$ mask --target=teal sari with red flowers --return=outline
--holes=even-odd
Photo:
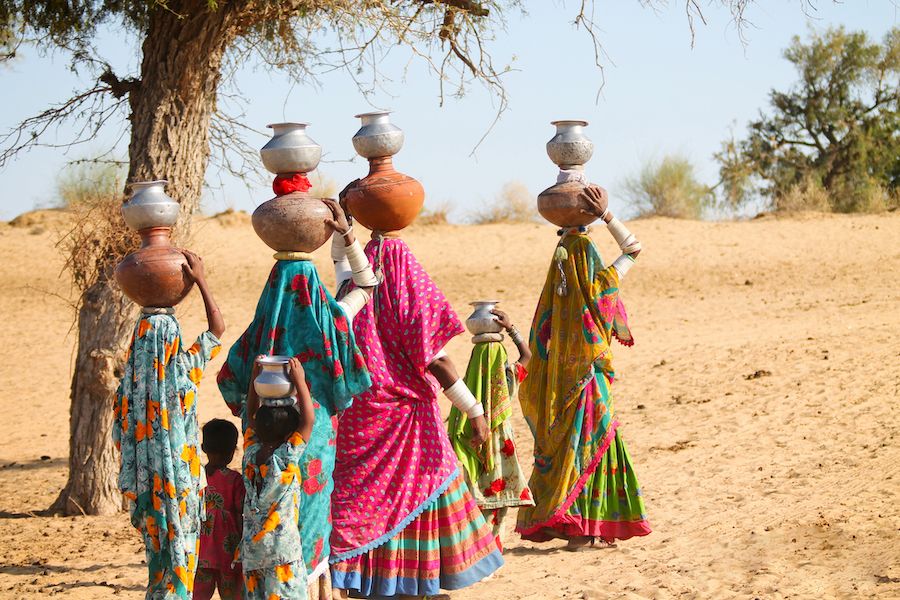
[[[331,533],[330,511],[335,455],[335,436],[337,413],[350,406],[353,397],[370,388],[371,382],[364,358],[358,350],[348,318],[343,309],[323,286],[314,263],[302,260],[278,260],[274,266],[258,303],[254,319],[230,350],[226,361],[217,378],[220,391],[234,414],[241,416],[246,430],[245,406],[255,357],[261,354],[297,356],[304,365],[306,379],[314,402],[316,421],[300,466],[302,486],[299,524],[304,555],[311,585],[327,571],[330,552],[329,538]]]

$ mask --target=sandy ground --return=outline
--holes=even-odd
[[[506,535],[506,565],[494,579],[452,594],[452,598],[749,599],[900,598],[900,425],[895,416],[900,396],[900,212],[877,215],[812,215],[723,223],[649,219],[630,223],[646,248],[622,287],[637,345],[616,348],[615,403],[642,488],[653,534],[618,544],[620,548],[574,554],[561,551],[561,542],[537,545]],[[60,217],[44,214],[21,226],[0,225],[0,346],[5,360],[0,361],[0,597],[142,598],[145,579],[142,544],[124,516],[63,518],[33,516],[50,505],[66,480],[69,390],[74,344],[70,286],[55,243]],[[555,230],[547,225],[414,227],[404,237],[464,319],[471,300],[497,298],[521,329],[527,328],[556,242]],[[192,247],[204,256],[210,281],[229,325],[224,344],[229,347],[249,322],[273,259],[244,216],[201,220]],[[213,382],[225,352],[211,364],[201,387],[200,420],[230,416]],[[188,339],[204,330],[202,302],[196,292],[177,310]],[[471,346],[466,335],[458,337],[447,348],[456,365],[464,367]],[[613,260],[618,253],[607,232],[592,233],[604,257]],[[521,455],[530,455],[530,436],[520,414],[515,419]],[[317,253],[317,265],[327,265],[327,249]],[[327,284],[334,284],[330,267],[322,269]]]

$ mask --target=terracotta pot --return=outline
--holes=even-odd
[[[393,169],[391,157],[370,159],[370,173],[346,194],[346,203],[350,214],[365,227],[371,230],[390,231],[403,229],[412,223],[421,211],[424,201],[424,189],[418,181]]]
[[[581,209],[588,209],[589,205],[585,200],[579,197],[585,187],[581,182],[567,182],[552,186],[539,194],[537,201],[538,210],[543,217],[557,226],[564,227],[587,225],[597,220],[597,216],[581,213]]]
[[[169,242],[169,227],[154,227],[138,231],[142,239],[141,248],[125,257],[115,270],[115,279],[124,294],[139,305],[145,307],[171,307],[176,305],[188,295],[194,283],[185,276],[182,267],[186,262],[184,255]]]
[[[259,206],[252,215],[252,224],[257,235],[271,248],[279,252],[290,251],[312,252],[322,246],[332,236],[333,230],[324,220],[333,218],[331,211],[320,198],[314,197],[307,192],[292,192],[272,199]]]

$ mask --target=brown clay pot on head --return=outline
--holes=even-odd
[[[390,157],[370,158],[370,173],[346,193],[346,203],[349,213],[366,228],[375,231],[395,231],[405,228],[413,222],[420,212],[424,203],[424,190],[421,184],[413,178],[395,171]]]
[[[169,227],[153,227],[138,231],[142,239],[141,248],[125,257],[115,270],[115,278],[123,293],[137,304],[144,307],[173,307],[186,297],[194,283],[186,277],[182,267],[186,262],[185,256],[169,242]]]
[[[585,199],[579,197],[586,187],[580,182],[565,182],[553,186],[540,193],[537,200],[538,211],[547,220],[560,227],[569,227],[587,225],[595,221],[598,217],[591,214],[584,214],[580,210],[591,208]]]
[[[313,252],[324,244],[332,235],[333,229],[325,223],[325,219],[332,219],[334,215],[322,199],[305,192],[295,191],[272,199],[259,206],[252,215],[252,224],[257,235],[271,248],[280,252],[290,251]]]

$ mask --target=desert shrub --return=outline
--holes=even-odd
[[[338,194],[342,188],[336,180],[316,170],[314,173],[310,174],[309,179],[312,186],[310,192],[314,197],[325,198],[337,198]]]
[[[444,200],[432,206],[425,206],[415,221],[415,224],[427,226],[434,225],[444,225],[449,224],[449,214],[453,211],[453,206],[452,202],[448,200]]]
[[[469,220],[476,225],[503,223],[530,223],[539,221],[539,214],[537,210],[536,197],[531,194],[523,182],[516,180],[505,183],[492,202],[484,205],[481,209],[469,212]]]
[[[829,192],[814,175],[809,175],[801,182],[790,187],[788,192],[774,196],[775,211],[790,213],[806,211],[835,212],[852,213],[856,212],[871,213],[894,209],[900,206],[900,192],[896,189],[885,187],[876,180],[870,179],[862,182],[850,189],[842,189],[835,192]]]
[[[65,260],[66,269],[69,273],[76,288],[82,292],[89,289],[96,283],[102,280],[108,280],[112,272],[124,256],[140,247],[140,239],[136,233],[125,225],[120,211],[123,201],[123,195],[114,188],[89,196],[82,197],[80,202],[69,209],[73,214],[72,224],[68,230],[61,232],[57,245]]]
[[[832,200],[828,191],[824,188],[819,180],[812,176],[808,176],[801,182],[790,187],[788,192],[775,197],[775,208],[777,212],[794,213],[808,211],[814,211],[827,212],[831,210]]]
[[[69,166],[58,174],[56,181],[57,197],[48,204],[54,207],[68,209],[89,206],[95,202],[104,202],[109,195],[118,193],[121,207],[121,195],[126,177],[126,171],[123,165],[113,162],[105,162],[83,161]]]
[[[698,219],[702,217],[704,210],[713,206],[714,199],[710,188],[697,181],[695,167],[684,155],[665,155],[661,160],[649,160],[642,165],[638,172],[626,178],[621,185],[624,195],[631,203],[638,217],[660,216],[678,218]]]

